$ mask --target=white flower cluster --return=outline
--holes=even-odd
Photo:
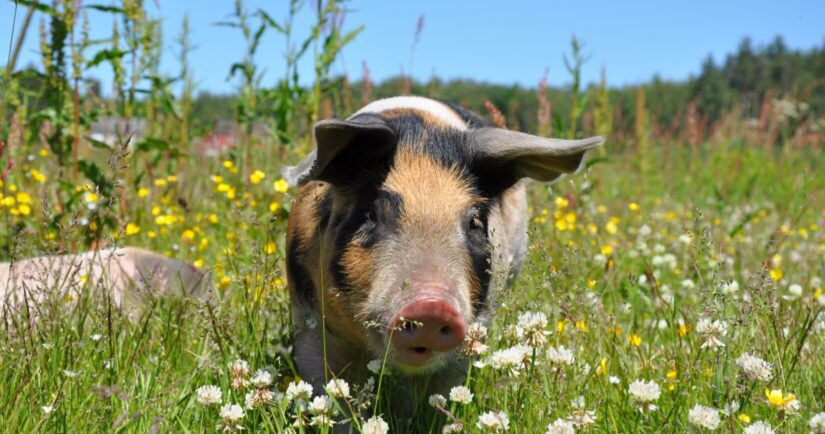
[[[735,360],[736,365],[740,367],[745,376],[752,380],[756,380],[765,382],[770,381],[773,377],[771,364],[760,358],[747,353],[744,353]]]
[[[700,348],[708,348],[714,351],[725,346],[724,342],[720,340],[727,335],[728,327],[727,322],[720,320],[711,321],[710,319],[702,318],[697,322],[696,331],[698,334],[706,339]]]
[[[478,428],[494,432],[499,432],[506,431],[509,426],[509,419],[506,413],[497,411],[489,411],[480,415],[477,424]]]
[[[650,403],[657,400],[660,396],[660,387],[655,381],[651,380],[647,382],[641,380],[637,380],[629,385],[629,392],[631,396],[637,403],[644,404]]]
[[[688,413],[688,421],[697,427],[709,430],[716,430],[721,424],[721,419],[719,411],[714,408],[696,404]]]

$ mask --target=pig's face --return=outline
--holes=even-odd
[[[524,144],[527,135],[485,127],[477,117],[428,99],[426,108],[386,105],[377,113],[369,112],[370,105],[347,121],[324,121],[315,126],[317,150],[298,166],[285,172],[288,179],[298,184],[309,180],[324,181],[316,186],[323,189],[317,208],[320,251],[318,261],[321,271],[315,280],[316,311],[323,310],[326,327],[332,332],[369,349],[375,358],[387,354],[390,363],[410,373],[436,369],[457,356],[468,325],[486,313],[490,291],[505,282],[507,242],[500,209],[502,195],[522,177],[553,178],[578,167],[584,151],[580,146],[571,152],[550,147],[550,157],[521,162],[526,156],[541,152]]]

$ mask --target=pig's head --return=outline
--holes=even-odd
[[[346,120],[323,120],[314,127],[316,149],[298,165],[285,170],[285,176],[293,185],[316,181],[326,192],[318,199],[319,267],[322,275],[314,280],[318,312],[322,303],[328,329],[366,347],[379,358],[387,352],[390,363],[407,372],[432,371],[457,355],[469,324],[482,318],[487,312],[492,290],[505,284],[508,267],[507,221],[501,202],[521,178],[551,181],[580,167],[585,152],[601,144],[601,138],[568,141],[544,138],[487,126],[479,117],[457,106],[421,98],[396,98],[373,103]]]

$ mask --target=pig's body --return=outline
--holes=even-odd
[[[0,299],[5,306],[15,308],[9,311],[16,311],[26,303],[34,311],[37,304],[50,295],[76,299],[85,286],[109,290],[114,303],[119,306],[132,308],[138,305],[140,296],[150,293],[169,295],[203,295],[210,283],[203,273],[190,264],[175,260],[147,250],[131,247],[104,249],[76,254],[37,257],[9,263],[0,263]]]
[[[297,166],[283,172],[290,183],[302,185],[290,216],[287,239],[287,268],[296,337],[295,352],[300,375],[318,387],[334,375],[358,383],[367,379],[366,363],[387,354],[388,364],[411,383],[428,383],[423,395],[459,384],[467,364],[459,347],[471,322],[487,323],[495,293],[512,282],[521,267],[527,247],[527,219],[525,186],[520,180],[527,177],[547,181],[578,168],[585,151],[600,144],[600,138],[583,141],[555,141],[488,127],[480,117],[458,106],[420,97],[400,97],[374,102],[344,121],[323,121],[315,126],[316,150]]]

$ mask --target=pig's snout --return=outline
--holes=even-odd
[[[460,345],[464,341],[466,325],[463,317],[449,302],[438,298],[428,298],[415,301],[407,305],[396,313],[390,323],[391,343],[405,363],[415,366],[423,365],[438,353],[449,351]]]

